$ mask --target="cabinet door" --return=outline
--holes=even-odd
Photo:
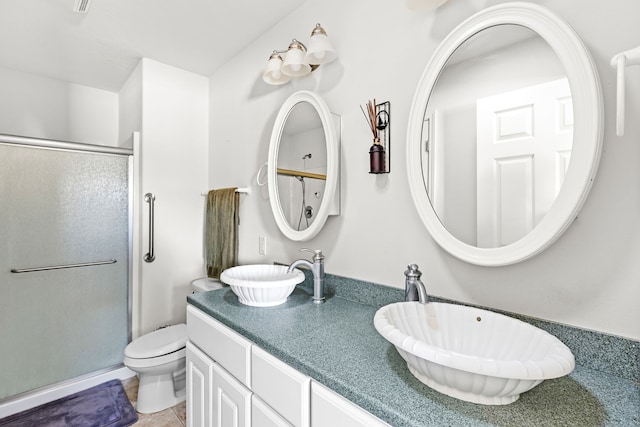
[[[254,393],[251,400],[252,402],[251,415],[252,419],[251,426],[254,427],[293,427],[293,425],[288,422],[258,397]]]
[[[213,361],[195,346],[191,342],[187,342],[186,349],[186,377],[187,385],[186,408],[186,417],[187,427],[212,427],[212,407],[210,399],[212,395]]]
[[[341,396],[316,382],[312,380],[311,385],[311,427],[389,427],[389,425]]]
[[[213,372],[213,401],[214,427],[251,427],[251,391],[245,387],[236,379],[227,372],[218,364],[214,363]]]

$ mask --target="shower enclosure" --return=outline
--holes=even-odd
[[[104,370],[121,366],[124,348],[130,339],[130,283],[132,150],[0,135],[0,344],[0,402],[30,391]]]

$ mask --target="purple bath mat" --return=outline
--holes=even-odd
[[[139,417],[129,401],[119,380],[112,380],[99,385],[5,418],[0,419],[0,427],[124,427],[129,426],[136,422]]]

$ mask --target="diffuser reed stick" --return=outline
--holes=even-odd
[[[367,101],[366,108],[367,112],[365,114],[365,110],[361,105],[360,107],[370,128],[372,132],[374,141],[375,143],[379,143],[378,130],[376,124],[376,104],[375,99]]]
[[[369,100],[366,104],[366,109],[360,106],[362,112],[373,135],[373,143],[369,149],[370,167],[370,173],[377,174],[386,173],[385,146],[380,144],[379,129],[385,129],[377,126],[376,102],[375,98],[373,100]]]

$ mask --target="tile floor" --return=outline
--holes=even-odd
[[[132,426],[141,427],[185,427],[186,423],[186,405],[184,401],[182,403],[157,413],[151,414],[138,414],[139,420]],[[138,380],[135,376],[122,382],[123,386],[128,397],[134,407],[136,406],[138,386]]]

